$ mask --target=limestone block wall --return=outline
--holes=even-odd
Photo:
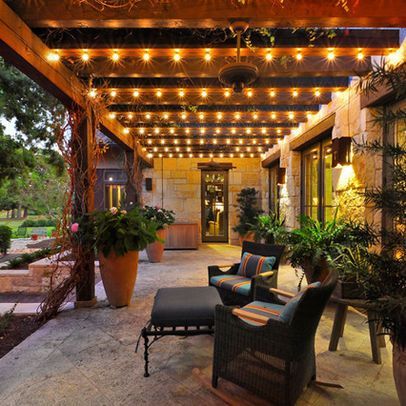
[[[152,178],[152,191],[143,190],[143,204],[160,206],[175,211],[177,222],[193,222],[199,224],[199,231],[201,222],[201,172],[198,168],[198,163],[210,161],[209,159],[187,158],[154,158],[154,168],[144,170],[143,176]],[[229,242],[235,245],[238,241],[238,235],[232,231],[232,227],[237,223],[237,212],[235,206],[238,192],[245,187],[255,187],[259,192],[260,205],[267,207],[267,171],[261,167],[261,158],[238,158],[228,159],[224,158],[218,162],[231,162],[235,168],[229,171]]]

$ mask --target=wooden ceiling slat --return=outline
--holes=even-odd
[[[66,61],[65,63],[79,72],[82,77],[111,77],[158,78],[172,77],[179,78],[188,77],[217,78],[219,70],[227,63],[224,59],[215,59],[209,63],[205,63],[201,58],[182,60],[178,63],[166,58],[155,59],[150,64],[138,59],[122,59],[116,63],[111,60],[101,58],[90,61],[91,63],[72,66]],[[249,61],[258,66],[260,76],[266,77],[281,76],[289,77],[294,76],[352,76],[356,73],[365,73],[371,69],[371,61],[368,56],[361,61],[353,57],[338,57],[329,62],[325,57],[308,57],[299,62],[293,58],[283,62],[276,60],[268,63],[261,58],[249,58]]]
[[[350,12],[346,11],[339,2],[322,0],[296,1],[286,1],[280,5],[273,0],[251,1],[243,3],[229,0],[207,1],[201,1],[179,0],[170,2],[166,1],[157,1],[152,3],[148,1],[140,1],[130,8],[113,8],[105,7],[102,12],[90,4],[68,0],[51,0],[43,1],[21,0],[8,0],[8,2],[22,19],[32,27],[106,27],[110,28],[131,27],[138,27],[199,28],[228,27],[230,19],[247,18],[253,27],[396,27],[405,26],[406,20],[405,5],[404,0],[393,0],[389,1],[375,0],[361,1],[356,4],[349,3]]]

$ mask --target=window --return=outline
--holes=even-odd
[[[120,207],[124,206],[126,198],[126,196],[125,185],[110,184],[105,186],[105,207],[106,209],[110,209],[112,207]]]
[[[302,213],[323,222],[333,219],[335,208],[333,196],[332,175],[332,143],[330,138],[314,144],[302,152]]]
[[[279,218],[280,210],[280,194],[278,182],[279,166],[279,161],[273,165],[269,169],[269,211],[275,213]]]

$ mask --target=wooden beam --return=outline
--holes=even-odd
[[[137,29],[92,28],[64,29],[37,28],[33,30],[49,47],[61,49],[63,54],[70,55],[74,52],[79,57],[83,49],[89,49],[89,56],[110,56],[113,49],[117,49],[122,56],[129,55],[142,57],[145,49],[149,49],[151,58],[158,56],[172,56],[174,48],[181,50],[183,56],[189,57],[193,56],[203,58],[208,47],[211,51],[213,57],[224,56],[235,56],[236,40],[230,30],[218,29],[181,29],[155,28]],[[393,29],[342,29],[336,28],[332,31],[322,31],[318,32],[302,29],[289,29],[279,28],[273,29],[271,33],[250,29],[244,34],[245,39],[249,35],[250,47],[243,40],[241,52],[243,56],[256,54],[262,56],[270,49],[277,55],[295,55],[298,47],[302,49],[304,55],[326,55],[326,48],[335,48],[339,56],[362,48],[365,54],[378,55],[390,48],[399,48],[399,30]],[[273,34],[272,43],[268,34]]]
[[[130,77],[112,77],[94,78],[92,83],[94,87],[113,88],[129,88],[129,87],[141,89],[158,88],[185,88],[183,89],[196,88],[217,89],[221,86],[217,78],[211,78],[193,77],[188,77],[142,78]],[[278,90],[278,89],[307,88],[311,89],[320,88],[332,89],[337,88],[348,87],[348,76],[323,76],[311,77],[295,76],[289,77],[279,76],[277,77],[260,77],[252,86],[253,89],[265,88]]]
[[[320,0],[310,0],[305,2],[287,1],[281,3],[271,0],[240,2],[225,0],[191,2],[190,0],[164,1],[154,2],[153,6],[149,1],[140,1],[131,7],[123,8],[113,8],[105,7],[101,11],[89,3],[60,0],[35,1],[29,0],[13,0],[8,2],[20,16],[32,27],[107,27],[111,28],[128,27],[160,27],[179,28],[183,27],[196,28],[207,28],[228,27],[231,19],[248,19],[252,27],[401,27],[406,26],[406,8],[404,0],[373,0],[353,2],[348,2],[349,10],[345,10],[340,2]]]
[[[5,60],[14,65],[38,84],[68,107],[75,105],[86,109],[86,102],[84,98],[85,89],[83,84],[76,76],[73,72],[60,63],[50,63],[47,59],[50,50],[10,8],[2,1],[0,3],[0,54]],[[103,120],[102,127],[107,130],[108,134],[113,135],[120,143],[128,148],[132,148],[132,139],[124,134],[124,128],[118,123],[114,130],[111,126],[111,122],[107,120]],[[150,164],[152,161],[143,154],[144,159]]]
[[[146,63],[138,58],[131,58],[121,59],[116,63],[110,59],[102,58],[96,58],[86,65],[79,61],[76,65],[74,61],[64,61],[84,77],[100,77],[104,78],[115,77],[134,77],[141,78],[158,77],[163,78],[167,77],[186,78],[190,77],[217,78],[219,70],[227,63],[226,58],[219,58],[212,60],[208,65],[200,58],[193,58],[182,60],[177,63],[167,58],[156,58],[150,63]],[[252,57],[248,60],[258,67],[260,77],[271,77],[280,76],[284,77],[301,76],[311,77],[316,76],[352,76],[370,71],[372,66],[370,58],[366,57],[362,60],[357,60],[355,55],[338,57],[331,61],[324,57],[310,56],[298,61],[293,58],[287,60],[277,59],[267,62],[262,58]]]

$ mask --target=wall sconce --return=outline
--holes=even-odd
[[[280,168],[279,166],[277,173],[277,183],[278,185],[282,185],[286,183],[286,168]]]
[[[351,164],[351,149],[352,137],[342,137],[340,138],[336,138],[332,140],[332,166],[337,168],[338,164],[342,166]]]

